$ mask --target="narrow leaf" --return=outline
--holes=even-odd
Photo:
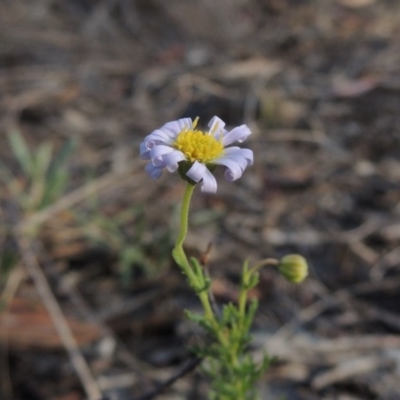
[[[23,171],[29,176],[31,174],[33,167],[33,159],[31,153],[25,140],[19,132],[15,130],[8,134],[8,139],[13,153],[20,165]]]

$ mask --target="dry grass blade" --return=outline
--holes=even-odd
[[[7,310],[8,305],[14,296],[17,291],[21,281],[24,277],[24,273],[21,266],[17,265],[11,272],[8,278],[4,289],[0,298],[0,309],[4,309],[6,320],[8,315]],[[8,339],[6,336],[6,339],[2,345],[2,350],[0,358],[0,369],[3,371],[0,378],[1,386],[0,394],[6,398],[12,398],[12,388],[11,381],[9,373],[8,354]],[[7,332],[4,334],[7,335]]]
[[[158,387],[153,390],[134,399],[135,400],[150,400],[155,398],[176,382],[176,381],[195,369],[201,362],[203,360],[200,358],[193,358],[186,363],[179,371],[164,382],[161,383]]]
[[[43,272],[40,267],[37,259],[31,247],[29,240],[17,232],[16,238],[21,255],[26,269],[34,282],[38,292],[52,319],[55,327],[71,359],[71,361],[80,379],[89,400],[98,400],[102,398],[102,395],[86,361],[83,356],[79,348],[68,324]]]
[[[344,362],[340,364],[336,367],[328,371],[322,373],[316,376],[312,383],[313,387],[317,389],[321,389],[328,386],[341,381],[346,380],[353,376],[360,374],[366,373],[374,370],[380,367],[383,363],[381,357],[361,357],[348,361]]]

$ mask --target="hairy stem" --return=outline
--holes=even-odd
[[[194,191],[195,185],[188,183],[187,184],[182,203],[180,226],[180,230],[173,252],[173,256],[178,265],[182,268],[183,272],[187,275],[189,282],[193,288],[199,285],[199,279],[194,272],[192,267],[189,262],[183,248],[183,244],[186,238],[188,228],[190,203],[192,195]],[[221,344],[227,346],[227,341],[223,333],[219,328],[219,325],[213,311],[208,293],[209,292],[205,290],[197,293],[204,309],[205,317],[213,328]]]

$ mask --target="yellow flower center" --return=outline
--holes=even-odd
[[[224,148],[222,142],[217,140],[211,133],[195,130],[195,126],[197,125],[198,118],[193,123],[192,127],[183,129],[178,135],[172,146],[176,149],[181,151],[186,157],[191,162],[197,161],[203,163],[208,163],[217,157],[220,156]]]

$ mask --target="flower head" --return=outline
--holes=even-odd
[[[295,283],[299,283],[303,281],[307,277],[308,273],[308,265],[306,259],[300,255],[296,254],[291,254],[282,258],[279,265],[279,272],[290,282]]]
[[[198,118],[193,121],[188,117],[167,123],[147,136],[140,146],[140,154],[143,159],[150,160],[145,169],[153,179],[158,179],[161,175],[164,168],[171,172],[179,171],[186,180],[197,183],[202,181],[202,191],[213,193],[217,192],[217,182],[212,172],[218,164],[226,167],[225,178],[230,181],[240,178],[246,167],[253,164],[253,152],[248,149],[243,149],[236,146],[226,147],[235,142],[242,142],[252,133],[245,124],[228,131],[224,129],[225,123],[215,115],[208,124],[209,130],[205,132],[196,129]]]

